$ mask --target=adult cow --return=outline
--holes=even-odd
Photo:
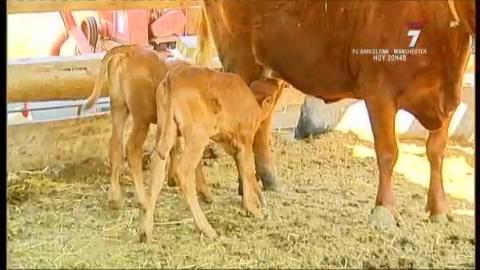
[[[238,73],[248,83],[268,77],[273,77],[285,80],[304,93],[332,102],[345,98],[365,99],[374,136],[379,176],[379,183],[376,200],[369,222],[375,227],[392,227],[399,218],[395,209],[392,174],[398,153],[395,131],[395,115],[400,108],[409,111],[430,131],[426,145],[427,154],[431,169],[427,206],[432,221],[447,222],[448,208],[442,182],[442,162],[446,144],[449,122],[462,94],[462,79],[470,51],[470,38],[475,32],[475,4],[474,0],[456,1],[313,1],[306,0],[287,1],[267,1],[203,0],[203,13],[200,25],[198,62],[202,63],[209,55],[209,36],[212,38],[225,71]],[[261,126],[255,138],[256,169],[266,188],[276,186],[269,144],[270,116]],[[417,39],[414,47],[426,49],[426,53],[415,55],[407,55],[405,61],[374,61],[371,55],[358,55],[360,49],[385,48],[390,50],[410,48],[413,39]],[[422,28],[420,34],[416,30],[411,37],[409,31]]]

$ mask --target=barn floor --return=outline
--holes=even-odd
[[[9,174],[8,197],[8,268],[238,268],[473,268],[475,244],[474,233],[474,217],[463,212],[472,213],[474,208],[473,202],[449,197],[453,221],[447,225],[429,224],[425,211],[426,189],[407,180],[407,176],[396,173],[396,190],[398,209],[404,220],[401,227],[385,232],[376,231],[368,227],[368,215],[373,204],[377,185],[375,157],[355,154],[354,145],[372,150],[371,143],[358,140],[354,135],[334,132],[308,140],[288,142],[276,137],[274,141],[279,175],[285,185],[284,193],[266,193],[268,205],[265,219],[248,218],[241,207],[241,199],[236,193],[236,172],[233,160],[222,153],[219,159],[206,161],[206,172],[216,199],[211,205],[202,203],[203,209],[212,225],[221,236],[215,241],[205,239],[195,229],[185,204],[175,189],[165,185],[158,204],[153,244],[138,243],[139,212],[133,200],[133,185],[126,175],[122,181],[124,193],[123,209],[116,211],[108,210],[106,201],[110,169],[105,163],[92,160],[79,165],[48,169],[43,172],[17,172]],[[449,148],[447,155],[473,162],[473,156]]]

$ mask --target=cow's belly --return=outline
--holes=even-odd
[[[255,28],[252,32],[252,49],[256,62],[266,68],[271,69],[280,75],[280,77],[302,92],[306,94],[329,100],[356,97],[355,91],[356,87],[355,79],[349,67],[349,39],[344,39],[342,33],[337,33],[326,36],[325,30],[315,25],[301,25],[296,18],[286,18],[272,16],[262,20],[261,27]]]

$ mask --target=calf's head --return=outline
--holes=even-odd
[[[276,81],[269,81],[271,80],[265,81],[258,80],[250,83],[250,88],[256,99],[261,108],[261,121],[265,120],[265,119],[271,115],[276,104],[276,98],[279,88],[279,87]]]

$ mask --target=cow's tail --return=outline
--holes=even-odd
[[[202,10],[200,20],[198,24],[197,35],[197,47],[195,53],[195,63],[202,66],[207,66],[210,61],[212,56],[210,42],[210,35],[207,18],[206,17],[206,13],[205,4],[202,4]]]
[[[102,60],[97,77],[95,81],[94,87],[92,92],[82,107],[82,112],[89,110],[93,106],[100,96],[105,87],[109,81],[109,66],[112,60],[116,54],[107,52],[107,53]]]

